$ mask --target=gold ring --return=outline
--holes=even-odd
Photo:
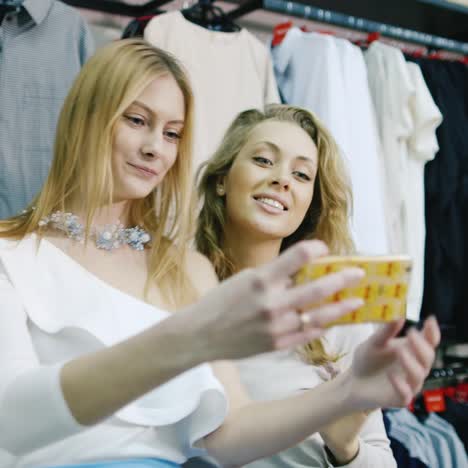
[[[300,312],[299,317],[301,324],[301,329],[304,331],[310,323],[311,321],[311,317],[309,314],[305,313],[301,313]]]

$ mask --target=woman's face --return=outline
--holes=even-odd
[[[179,143],[184,125],[185,109],[185,103],[183,94],[174,78],[170,75],[164,75],[153,80],[126,110],[119,120],[116,126],[113,144],[112,164],[114,179],[115,201],[142,199],[149,195],[162,180],[173,165],[178,154]]]
[[[295,232],[303,220],[312,200],[318,164],[317,148],[310,136],[299,126],[290,122],[268,121],[256,126],[234,162],[223,182],[226,196],[227,229],[232,229],[235,234],[245,238],[250,235],[257,238],[282,239]]]

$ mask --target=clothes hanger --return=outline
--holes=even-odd
[[[0,0],[0,24],[1,24],[6,14],[13,12],[17,12],[20,11],[21,6],[23,2],[23,0]]]
[[[0,13],[6,14],[6,13],[19,11],[24,0],[0,0]]]
[[[241,30],[241,27],[236,24],[222,9],[214,5],[213,6],[214,0],[198,0],[198,2],[188,8],[181,11],[186,20],[208,29],[225,32],[237,32]]]

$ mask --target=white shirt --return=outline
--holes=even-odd
[[[195,443],[220,426],[227,413],[227,400],[223,389],[207,364],[193,368],[125,407],[103,422],[91,427],[82,427],[72,416],[64,399],[59,381],[59,374],[63,363],[79,356],[119,342],[165,319],[169,314],[115,289],[93,275],[48,241],[42,240],[36,255],[36,236],[32,235],[18,243],[0,238],[0,448],[4,451],[0,461],[2,467],[20,468],[142,457],[156,457],[182,464],[188,457],[203,454],[203,450],[194,447]]]
[[[442,115],[434,102],[425,82],[419,66],[413,63],[406,63],[401,50],[375,41],[370,47],[366,54],[372,93],[377,112],[380,131],[384,150],[387,181],[386,185],[387,193],[391,250],[396,253],[405,253],[411,256],[413,264],[408,295],[407,316],[410,320],[418,321],[423,297],[425,236],[424,167],[427,162],[433,159],[438,149],[435,131],[442,121]]]
[[[287,351],[268,353],[252,358],[237,361],[242,381],[252,398],[260,401],[282,399],[315,387],[329,378],[324,367],[306,364],[296,351]],[[359,437],[360,450],[355,460],[345,466],[349,468],[396,468],[396,464],[389,445],[380,411],[375,411],[369,415]],[[325,454],[323,438],[317,433],[296,446],[273,456],[248,464],[248,468],[282,468],[291,467],[298,468],[313,467],[318,468],[333,467]],[[372,323],[362,325],[349,325],[331,328],[326,334],[324,341],[327,350],[340,354],[345,353],[336,365],[340,370],[350,366],[354,349],[374,331]]]
[[[245,29],[231,33],[209,30],[190,22],[178,10],[166,14],[155,16],[147,25],[144,32],[145,39],[153,45],[172,53],[182,63],[188,74],[195,98],[195,114],[194,169],[211,157],[221,141],[226,130],[238,113],[253,108],[262,109],[265,104],[280,102],[269,51],[259,40]]]
[[[282,43],[272,51],[276,77],[283,96],[287,103],[305,108],[317,115],[329,130],[339,145],[350,175],[353,193],[353,212],[351,227],[357,250],[364,254],[388,254],[387,229],[385,217],[384,183],[379,141],[374,112],[367,79],[367,73],[362,53],[359,48],[345,40],[317,33],[306,33],[297,28],[291,28]]]
[[[414,85],[410,75],[402,52],[398,49],[379,42],[373,42],[370,46],[365,55],[368,71],[370,87],[375,107],[384,156],[388,210],[388,220],[390,248],[393,253],[406,253],[402,221],[407,218],[404,203],[405,193],[408,188],[407,169],[407,141],[413,130],[413,122],[409,102],[415,91]]]

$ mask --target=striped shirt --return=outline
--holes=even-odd
[[[52,158],[56,124],[61,107],[75,77],[93,50],[92,37],[83,19],[76,10],[56,0],[25,0],[19,11],[7,14],[0,25],[0,220],[18,213],[26,207],[41,188],[48,173]]]

